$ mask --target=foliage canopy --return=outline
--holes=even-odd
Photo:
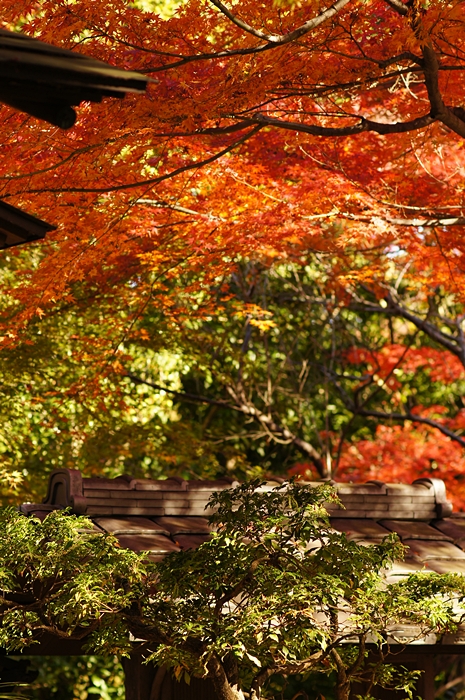
[[[463,25],[461,1],[338,0],[328,8],[315,1],[263,3],[246,0],[231,5],[215,0],[190,0],[182,3],[69,0],[36,2],[4,2],[1,17],[4,26],[148,74],[152,80],[147,95],[80,107],[78,124],[66,133],[3,106],[0,110],[0,197],[59,225],[44,244],[2,255],[2,329],[2,468],[11,481],[27,476],[24,492],[40,494],[44,469],[74,463],[92,472],[189,473],[233,471],[240,477],[269,469],[336,474],[340,478],[372,476],[395,479],[399,453],[412,476],[446,473],[459,505],[463,502],[463,287]]]
[[[173,554],[158,563],[150,563],[146,557],[118,547],[115,538],[90,531],[86,520],[55,511],[42,522],[4,509],[0,531],[1,586],[5,593],[0,604],[0,644],[11,651],[23,649],[40,638],[40,632],[51,632],[67,638],[85,639],[89,649],[98,653],[129,653],[131,633],[143,646],[148,660],[171,667],[179,678],[185,674],[211,678],[220,700],[238,700],[246,690],[252,699],[266,694],[267,682],[276,674],[337,673],[337,700],[347,700],[351,682],[363,679],[370,689],[375,684],[409,688],[414,679],[388,666],[369,660],[368,646],[386,651],[386,641],[396,640],[396,626],[408,624],[418,637],[454,630],[462,618],[465,584],[462,576],[415,573],[398,582],[386,583],[384,572],[394,558],[403,557],[403,549],[394,535],[375,545],[363,546],[330,529],[324,502],[336,499],[331,486],[306,487],[293,482],[265,491],[257,481],[214,495],[211,502],[218,510],[211,520],[216,529],[211,539],[197,549]]]

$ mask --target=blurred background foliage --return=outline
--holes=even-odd
[[[465,369],[456,358],[405,319],[383,314],[369,290],[331,290],[332,260],[308,252],[300,261],[273,263],[243,261],[229,280],[218,280],[215,308],[202,308],[201,294],[190,300],[201,312],[193,318],[183,312],[168,320],[148,303],[134,311],[138,282],[131,281],[105,291],[75,286],[73,300],[56,306],[54,312],[29,325],[24,343],[0,354],[0,463],[3,503],[42,499],[50,472],[57,468],[77,468],[87,475],[115,476],[124,473],[157,478],[169,476],[213,478],[229,475],[242,479],[271,473],[285,475],[295,473],[316,479],[323,471],[337,479],[408,479],[431,475],[448,479],[458,506],[462,506],[465,468],[462,446],[435,427],[444,425],[460,438],[464,425]],[[402,303],[423,319],[425,302],[414,288],[396,290]],[[0,282],[13,274],[16,257],[35,256],[34,249],[5,253],[0,261]],[[452,322],[461,311],[439,288],[435,300],[443,318]],[[433,426],[389,418],[391,414],[419,412],[433,422]],[[186,281],[167,280],[175,297],[177,284],[181,293]],[[320,465],[307,450],[308,443],[320,454]],[[3,315],[8,315],[11,300],[1,299]]]
[[[36,679],[26,687],[22,689],[22,694],[34,700],[99,700],[124,700],[125,695],[123,670],[119,661],[116,657],[101,657],[97,656],[75,657],[58,657],[44,656],[42,657],[27,657],[31,671],[37,675]]]

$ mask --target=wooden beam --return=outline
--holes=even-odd
[[[0,201],[0,249],[4,249],[25,243],[43,239],[47,232],[54,230],[56,227],[5,202]]]
[[[76,118],[76,114],[72,107],[83,101],[100,102],[103,97],[112,97],[123,98],[127,92],[144,93],[148,80],[146,76],[93,59],[77,51],[72,51],[51,45],[21,33],[0,29],[0,101],[14,108],[46,121],[63,129],[72,127]]]
[[[128,658],[122,658],[122,664],[125,675],[125,682],[126,700],[152,700],[151,695],[152,686],[156,675],[157,669],[153,664],[143,664],[143,657],[139,654],[133,654]]]

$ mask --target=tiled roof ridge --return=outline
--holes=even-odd
[[[76,514],[85,514],[91,517],[104,516],[204,516],[209,514],[205,507],[212,493],[239,484],[234,479],[226,477],[216,480],[187,480],[177,477],[171,477],[163,480],[135,478],[131,475],[123,475],[112,479],[103,477],[84,478],[79,470],[69,469],[59,469],[51,474],[46,498],[40,508],[45,511],[68,507]],[[428,521],[449,516],[452,512],[452,504],[448,501],[444,481],[433,478],[422,478],[408,484],[386,483],[375,480],[362,483],[332,482],[344,507],[328,504],[328,511],[333,518],[366,518],[377,520],[387,519]],[[270,477],[263,489],[272,488],[284,480],[279,477]],[[24,504],[21,508],[24,513],[37,509],[37,504]],[[322,482],[304,482],[311,486]]]
[[[441,519],[451,515],[453,510],[453,504],[448,500],[444,481],[436,478],[420,478],[410,484],[398,483],[387,483],[373,479],[363,484],[338,482],[334,484],[345,509],[337,511],[337,518],[368,518],[376,520],[387,518],[398,520],[414,520],[427,521],[437,518]],[[336,508],[330,505],[327,510],[333,515]]]

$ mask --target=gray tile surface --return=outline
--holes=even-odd
[[[465,561],[465,552],[450,542],[442,541],[436,541],[412,539],[406,539],[401,541],[408,547],[407,554],[407,558],[413,557],[418,558],[425,562],[429,560],[436,560],[440,559],[449,560],[457,560],[461,559]]]
[[[354,519],[330,518],[331,527],[332,527],[336,530],[345,533],[349,539],[354,540],[362,539],[369,540],[380,541],[385,537],[389,535],[390,531],[374,520],[366,519]]]
[[[447,534],[424,522],[420,521],[407,521],[383,520],[379,523],[389,530],[395,532],[403,539],[416,539],[438,541],[442,540],[447,541],[454,541]]]

